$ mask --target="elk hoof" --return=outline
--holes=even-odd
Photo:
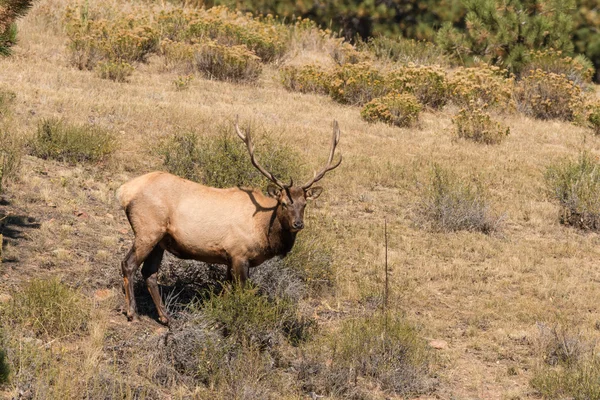
[[[165,316],[159,316],[159,321],[163,324],[167,326],[168,326],[170,322],[170,318],[169,318]]]

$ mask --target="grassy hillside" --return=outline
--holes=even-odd
[[[133,68],[123,82],[102,78],[102,69],[73,66],[72,34],[65,26],[66,3],[40,0],[19,24],[20,39],[12,57],[0,59],[0,90],[16,94],[4,115],[4,128],[26,144],[17,178],[5,180],[0,205],[0,233],[4,237],[0,270],[0,386],[6,364],[10,371],[0,393],[7,398],[148,398],[306,398],[323,395],[329,398],[449,398],[509,399],[570,396],[597,398],[598,363],[590,358],[600,334],[600,272],[597,267],[600,250],[598,232],[561,225],[559,204],[548,194],[545,175],[550,166],[577,159],[585,149],[596,161],[600,139],[583,123],[535,119],[517,111],[495,110],[492,117],[511,130],[500,143],[488,145],[457,137],[452,119],[461,106],[450,102],[441,108],[427,107],[409,128],[363,121],[360,106],[341,104],[326,95],[287,91],[282,83],[280,67],[314,63],[332,69],[340,42],[326,33],[300,29],[287,35],[285,52],[273,60],[261,59],[259,75],[251,82],[226,82],[170,63],[166,53],[150,52],[145,61],[130,61]],[[306,226],[289,261],[276,262],[250,274],[265,294],[209,291],[224,274],[223,268],[165,259],[160,283],[179,317],[170,329],[159,324],[143,283],[138,288],[141,321],[129,324],[125,317],[120,265],[133,237],[125,216],[114,200],[114,191],[128,179],[153,170],[164,169],[164,145],[176,135],[194,132],[201,144],[232,133],[235,115],[258,136],[283,149],[293,161],[290,173],[297,182],[306,179],[326,161],[333,119],[340,121],[342,165],[323,179],[324,194],[306,209]],[[99,159],[54,157],[40,150],[44,122],[59,121],[96,137],[109,134],[111,146]],[[442,182],[458,186],[463,200],[483,207],[493,228],[479,233],[476,223],[456,232],[427,218]],[[390,291],[388,320],[380,319],[384,276],[384,218],[387,222]],[[101,12],[110,20],[123,5],[90,2],[90,15]],[[257,311],[246,319],[228,320],[242,303]],[[128,3],[130,13],[164,6]],[[236,326],[237,335],[219,336],[229,325]],[[86,149],[91,139],[80,136],[77,143]],[[436,182],[436,170],[449,179]],[[198,290],[201,300],[189,301]]]

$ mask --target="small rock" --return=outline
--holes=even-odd
[[[432,348],[440,350],[447,349],[448,347],[448,343],[445,341],[440,339],[436,339],[429,342],[429,344]]]
[[[7,303],[11,301],[12,300],[12,296],[6,293],[0,293],[0,304],[3,303]]]
[[[110,219],[114,219],[114,217],[111,213],[107,213],[106,216],[106,217]]]
[[[112,291],[109,289],[99,289],[94,292],[94,298],[99,301],[103,301],[111,297],[112,295]]]

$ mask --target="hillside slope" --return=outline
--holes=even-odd
[[[545,195],[544,173],[548,165],[565,157],[576,158],[583,148],[600,157],[600,139],[584,128],[566,122],[540,121],[519,115],[501,116],[512,132],[501,145],[488,146],[452,138],[452,105],[438,112],[423,112],[418,127],[399,128],[363,122],[358,107],[341,105],[325,96],[287,92],[280,83],[276,65],[266,65],[257,85],[227,83],[195,77],[184,91],[172,84],[180,75],[164,70],[157,56],[134,71],[128,83],[117,83],[68,65],[67,37],[48,15],[58,15],[60,7],[41,0],[20,24],[20,40],[11,58],[0,58],[0,87],[17,93],[10,125],[25,138],[32,138],[42,118],[57,117],[75,123],[94,123],[116,133],[119,145],[113,157],[102,163],[75,166],[25,155],[18,181],[8,184],[0,204],[0,215],[12,216],[2,228],[5,241],[0,268],[0,295],[18,293],[31,279],[56,277],[83,293],[95,310],[87,333],[38,345],[54,347],[54,356],[59,358],[55,380],[67,387],[69,374],[83,367],[87,375],[103,362],[124,376],[126,369],[133,389],[122,396],[135,397],[137,388],[147,385],[143,372],[154,341],[167,333],[149,310],[139,323],[128,323],[121,311],[124,300],[121,288],[120,261],[131,244],[132,235],[125,216],[114,200],[114,191],[126,180],[152,170],[165,168],[154,145],[175,132],[195,130],[205,137],[218,134],[239,115],[300,154],[297,180],[303,180],[326,160],[333,118],[339,121],[342,133],[338,150],[345,158],[341,166],[323,179],[324,194],[307,208],[306,234],[320,235],[332,248],[333,289],[301,300],[304,311],[315,318],[320,333],[336,332],[345,320],[378,312],[383,282],[384,245],[383,224],[388,224],[391,295],[389,308],[418,328],[420,338],[447,342],[435,351],[431,368],[438,383],[429,395],[435,398],[486,399],[538,398],[529,383],[540,361],[540,326],[562,327],[589,344],[600,339],[600,271],[597,266],[600,255],[600,236],[560,225],[558,206]],[[495,213],[502,215],[502,229],[491,235],[475,232],[442,233],[421,225],[419,216],[424,188],[428,185],[434,163],[465,177],[475,173],[486,185]],[[163,398],[203,397],[194,386],[164,387],[152,392]],[[10,399],[31,389],[7,385],[3,394]],[[74,395],[76,388],[46,392]],[[307,395],[290,390],[289,398],[301,398]],[[382,396],[380,388],[372,388],[373,397]],[[294,57],[323,57],[308,53]]]

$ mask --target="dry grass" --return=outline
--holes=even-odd
[[[123,398],[160,396],[193,397],[195,387],[159,384],[147,377],[161,367],[145,358],[165,332],[149,315],[136,324],[128,324],[118,309],[123,303],[118,264],[131,240],[126,220],[112,199],[114,189],[130,177],[161,167],[162,160],[150,150],[163,138],[186,129],[199,129],[207,135],[219,135],[218,127],[230,124],[237,113],[242,121],[253,120],[272,131],[277,142],[298,150],[307,172],[320,167],[327,157],[332,118],[340,121],[343,164],[323,180],[324,194],[306,209],[306,231],[325,230],[332,245],[331,268],[335,288],[300,301],[315,317],[322,333],[335,332],[348,317],[365,314],[379,306],[383,275],[383,217],[388,219],[391,310],[403,310],[408,321],[421,326],[420,334],[428,338],[446,340],[448,347],[439,351],[433,367],[440,380],[436,395],[442,398],[536,398],[530,383],[536,358],[531,339],[537,334],[537,323],[563,318],[591,342],[600,337],[594,326],[600,319],[600,285],[598,233],[583,233],[557,223],[558,207],[545,195],[544,172],[551,161],[577,156],[582,148],[599,149],[600,140],[587,130],[562,121],[540,121],[518,115],[504,118],[512,133],[498,147],[452,140],[451,112],[422,113],[420,130],[371,125],[361,120],[359,109],[334,103],[321,95],[290,93],[281,86],[275,66],[266,65],[256,87],[194,78],[184,92],[172,87],[177,74],[163,71],[163,62],[152,59],[133,73],[125,85],[67,66],[66,38],[56,26],[63,3],[41,0],[20,24],[20,44],[14,48],[14,57],[0,60],[0,84],[18,93],[13,119],[19,135],[32,136],[42,118],[60,117],[70,121],[92,122],[110,128],[123,144],[106,164],[89,167],[71,167],[30,157],[24,159],[20,181],[8,183],[0,212],[25,217],[0,226],[5,242],[0,273],[0,294],[23,287],[26,279],[60,274],[69,284],[78,284],[85,295],[96,299],[96,290],[110,288],[111,298],[97,302],[98,331],[73,340],[54,341],[60,360],[34,344],[22,375],[4,388],[10,398],[28,383],[43,389],[53,382],[52,391],[40,392],[46,398],[81,397],[81,381],[73,382],[72,376],[80,376],[91,397],[107,392]],[[467,177],[473,171],[485,177],[491,199],[507,214],[502,236],[467,232],[447,233],[420,229],[412,219],[433,162]],[[269,391],[288,390],[288,398],[303,396],[290,385],[282,384]],[[289,56],[307,59],[318,57],[308,47]],[[379,387],[369,387],[374,398],[387,396]],[[24,343],[29,334],[17,332],[14,343]],[[263,365],[260,357],[249,355],[255,365]],[[295,182],[310,178],[297,173]],[[122,380],[128,370],[130,381]]]

